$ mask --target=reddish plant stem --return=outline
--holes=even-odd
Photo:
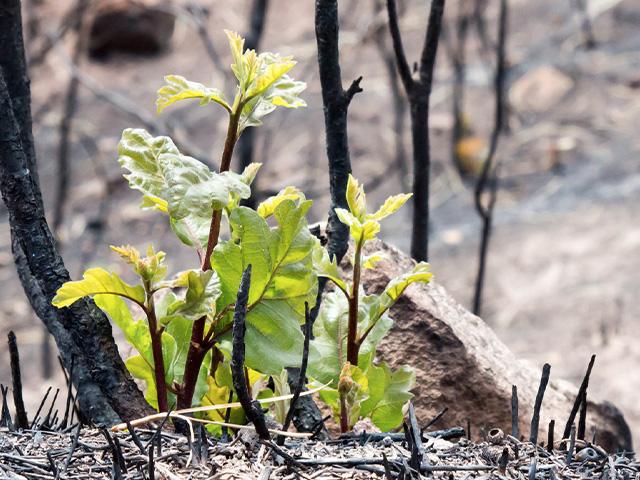
[[[179,408],[187,408],[191,406],[200,369],[208,350],[212,347],[214,342],[205,341],[205,331],[206,317],[201,317],[193,323],[191,339],[186,361],[183,383],[177,403]],[[220,172],[229,171],[234,148],[238,137],[238,129],[242,104],[239,104],[230,117],[229,124],[220,166]],[[221,210],[214,210],[212,218],[207,245],[201,270],[206,271],[211,269],[211,256],[218,241],[222,214]]]
[[[362,240],[356,244],[353,275],[353,282],[351,296],[349,300],[348,332],[347,337],[347,361],[356,367],[358,363],[359,345],[357,337],[358,316],[359,304],[359,292],[361,272],[361,266]]]
[[[157,394],[158,406],[159,413],[168,411],[168,403],[167,386],[165,380],[165,372],[162,348],[162,337],[163,327],[158,330],[158,324],[156,316],[153,294],[148,283],[145,283],[145,289],[147,292],[147,296],[145,304],[145,312],[147,316],[151,338],[152,352],[154,364],[154,371]]]

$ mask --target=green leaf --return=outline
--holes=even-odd
[[[366,197],[363,186],[359,184],[358,180],[349,173],[346,193],[346,197],[350,212],[355,218],[362,222],[366,214]]]
[[[286,200],[291,200],[295,202],[306,200],[304,195],[297,187],[287,186],[276,195],[270,197],[259,204],[257,210],[258,214],[263,218],[267,218],[271,216],[275,213],[275,209],[283,202]]]
[[[349,295],[347,284],[342,279],[335,257],[330,260],[328,252],[325,248],[318,244],[313,253],[313,265],[317,276],[327,278],[330,280],[343,291],[345,295]]]
[[[230,112],[231,108],[218,89],[207,87],[199,83],[190,81],[183,77],[178,75],[168,75],[164,77],[166,84],[157,91],[158,96],[156,102],[157,108],[157,112],[161,113],[164,109],[178,101],[188,99],[200,99],[200,106],[215,102],[222,106]]]
[[[306,83],[294,80],[286,74],[295,64],[290,57],[281,57],[276,54],[266,52],[259,55],[257,59],[257,65],[258,71],[253,84],[247,83],[247,94],[245,98],[246,102],[243,106],[239,126],[239,133],[246,128],[261,125],[263,117],[274,111],[277,107],[294,108],[304,107],[307,103],[298,96],[306,89]]]
[[[173,283],[173,287],[186,287],[185,293],[183,298],[176,299],[167,309],[167,316],[177,315],[192,320],[196,320],[201,317],[215,313],[216,304],[215,303],[221,293],[219,280],[217,275],[213,270],[203,271],[198,269],[183,271]]]
[[[376,220],[378,221],[383,219],[394,213],[406,203],[412,196],[412,194],[399,194],[387,198],[381,207],[373,214],[367,216],[368,219]]]
[[[102,294],[118,295],[129,299],[139,304],[143,304],[145,300],[145,293],[144,288],[140,285],[133,286],[126,283],[115,273],[110,273],[101,268],[93,268],[86,270],[81,281],[68,281],[60,287],[52,301],[53,305],[59,308],[70,306],[78,300],[84,297]]]
[[[430,271],[430,265],[425,262],[420,262],[414,266],[411,272],[408,272],[393,279],[388,283],[384,291],[380,296],[380,302],[379,313],[383,313],[393,305],[408,286],[415,282],[429,283],[433,277],[433,275]]]
[[[145,397],[152,406],[157,409],[157,394],[151,338],[148,325],[144,320],[134,320],[124,300],[117,296],[101,294],[94,297],[95,304],[110,317],[112,321],[123,333],[128,343],[139,353],[128,359],[125,363],[133,376],[145,382],[147,386]],[[190,328],[192,322],[182,319],[182,326],[178,329],[179,319],[174,319],[162,334],[162,340],[163,361],[165,369],[165,383],[170,384],[181,376],[183,371],[190,337]],[[169,394],[170,401],[176,401],[173,395]]]
[[[274,394],[277,396],[282,396],[289,395],[291,392],[288,382],[288,374],[286,369],[283,369],[279,374],[271,376],[274,384]],[[286,400],[273,403],[274,409],[274,415],[277,422],[283,425],[285,422],[287,413],[290,406],[290,400]]]
[[[151,338],[148,325],[144,320],[134,320],[126,303],[122,298],[117,296],[100,294],[94,297],[94,302],[111,320],[123,333],[127,342],[140,353],[149,364],[153,364],[153,360],[151,346]]]
[[[317,278],[313,271],[312,252],[318,240],[309,232],[305,216],[311,205],[310,201],[295,202],[288,199],[276,207],[274,214],[277,226],[270,228],[265,219],[256,212],[246,207],[239,207],[232,212],[229,219],[233,238],[218,244],[212,256],[212,266],[221,279],[222,294],[218,301],[218,311],[235,301],[242,273],[248,265],[252,265],[252,272],[248,311],[246,340],[247,350],[246,364],[250,367],[264,373],[277,374],[285,367],[299,365],[301,360],[303,336],[299,325],[304,322],[304,304],[314,305],[317,289]],[[230,345],[227,340],[221,346],[230,352]],[[230,314],[225,321],[230,321]]]
[[[131,188],[141,191],[144,195],[143,206],[157,209],[169,214],[171,227],[181,241],[202,251],[207,241],[213,208],[225,208],[231,201],[250,197],[250,189],[247,181],[255,172],[255,166],[243,175],[227,172],[220,174],[211,172],[208,167],[196,159],[182,155],[168,137],[153,137],[143,129],[128,129],[123,132],[119,147],[119,161],[122,167],[130,171],[126,176]]]
[[[177,221],[192,216],[210,218],[214,209],[219,210],[227,206],[232,195],[241,199],[249,198],[251,193],[250,188],[243,180],[240,175],[232,172],[213,173],[208,170],[199,172],[189,165],[185,166],[178,166],[180,161],[170,162],[171,166],[166,169],[166,177],[168,188],[168,204],[170,216]],[[181,157],[182,162],[190,157]],[[163,157],[163,161],[169,161],[169,159]]]
[[[319,356],[319,361],[309,363],[309,375],[322,383],[332,382],[336,386],[342,368],[346,359],[349,303],[341,292],[335,291],[326,294],[323,300],[323,306],[313,326],[314,338],[311,343],[317,349]],[[394,323],[387,314],[378,315],[379,305],[378,297],[374,295],[364,295],[361,290],[359,301],[358,324],[357,333],[359,339],[373,325],[370,331],[359,350],[358,365],[365,371],[373,359],[377,345]]]
[[[369,397],[361,403],[361,416],[370,417],[375,425],[383,432],[392,430],[402,425],[403,415],[403,407],[413,396],[410,391],[415,383],[415,374],[409,366],[402,366],[393,372],[384,362],[379,366],[371,366],[367,372],[369,392]]]

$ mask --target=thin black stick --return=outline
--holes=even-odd
[[[445,0],[432,0],[429,18],[420,59],[417,78],[411,72],[403,46],[395,0],[387,0],[387,7],[390,32],[396,59],[397,68],[409,100],[411,115],[414,172],[413,181],[413,224],[411,248],[411,256],[419,261],[428,259],[429,196],[430,174],[429,114],[429,101],[432,88],[433,74],[441,29]]]
[[[126,421],[127,428],[134,443],[140,451],[142,455],[146,455],[147,453],[139,437],[136,432],[134,427],[131,425],[130,421]]]
[[[236,300],[233,321],[233,343],[232,356],[230,364],[232,375],[233,385],[235,392],[248,420],[252,422],[260,439],[270,441],[270,435],[265,423],[264,416],[262,409],[259,403],[252,400],[248,390],[244,367],[245,351],[246,312],[250,287],[251,265],[248,265],[242,276]]]
[[[306,374],[308,363],[310,339],[311,336],[312,322],[308,303],[305,301],[305,314],[304,337],[303,352],[301,364],[298,374],[298,381],[292,397],[290,401],[290,405],[285,420],[282,430],[287,431],[294,415],[296,404],[298,400],[306,382]],[[277,440],[277,445],[284,445],[284,436],[280,435]]]
[[[8,335],[8,342],[12,380],[13,397],[16,414],[15,419],[16,427],[20,429],[27,429],[29,426],[28,418],[24,404],[22,393],[22,386],[20,366],[19,352],[17,344],[17,340],[14,332],[10,331]]]
[[[49,386],[37,410],[33,420],[30,426],[32,430],[36,424],[36,422],[39,418],[39,415],[45,403],[52,388],[53,387]]]
[[[591,358],[586,372],[581,384],[569,417],[565,426],[563,434],[563,438],[568,438],[571,429],[574,424],[576,415],[577,415],[584,393],[587,391],[589,382],[590,375],[596,359],[595,353]]]
[[[62,429],[66,428],[69,420],[69,416],[70,410],[73,404],[73,394],[72,390],[73,386],[72,382],[70,380],[73,376],[73,370],[74,366],[75,356],[73,356],[71,362],[69,375],[68,378],[65,371],[65,377],[67,384],[67,397],[65,406],[65,410],[62,422],[60,428]],[[59,356],[59,361],[62,368],[64,372],[64,367],[62,361]],[[71,409],[71,413],[73,417],[73,412]]]
[[[555,420],[551,420],[549,423],[548,430],[547,446],[547,450],[550,454],[551,453],[553,452],[554,444],[554,436]]]
[[[486,265],[486,260],[491,233],[494,207],[497,199],[498,178],[497,169],[492,163],[497,149],[499,138],[504,126],[504,105],[506,74],[506,42],[508,13],[507,0],[500,0],[499,30],[498,35],[496,72],[494,84],[495,98],[494,127],[491,137],[489,151],[475,189],[474,196],[476,210],[482,221],[482,229],[480,245],[478,269],[473,302],[473,314],[481,315],[482,292],[484,284]],[[487,205],[483,205],[483,196],[489,187],[489,197]]]
[[[66,458],[62,472],[64,474],[67,470],[71,461],[73,454],[78,446],[80,433],[82,429],[82,423],[79,423],[77,427],[76,431],[72,440],[71,446]]]
[[[545,392],[549,379],[551,367],[548,363],[543,365],[542,374],[538,391],[536,396],[533,414],[531,422],[530,437],[530,442],[535,445],[537,444],[540,416],[540,412]]]
[[[520,434],[519,429],[519,414],[518,391],[516,385],[512,385],[511,406],[511,416],[512,422],[511,434],[514,438],[519,439]]]
[[[583,393],[579,417],[577,433],[577,438],[584,441],[586,433],[586,426],[587,404],[587,392],[586,389]]]
[[[11,432],[15,430],[14,426],[8,406],[7,399],[8,392],[9,386],[5,387],[4,385],[0,384],[0,390],[2,397],[2,405],[0,419],[0,427],[6,427]]]
[[[445,407],[428,422],[423,428],[423,430],[426,430],[437,422],[445,415],[449,408]]]

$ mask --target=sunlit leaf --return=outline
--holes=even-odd
[[[183,297],[175,300],[167,309],[167,315],[170,316],[176,315],[193,320],[215,313],[216,301],[221,292],[219,278],[213,270],[203,271],[199,269],[195,269],[182,272],[173,284],[176,287],[183,287],[186,289]]]
[[[412,197],[412,194],[399,194],[387,198],[381,207],[373,214],[367,216],[368,219],[381,220],[396,212],[400,208]]]
[[[200,105],[205,105],[211,102],[215,102],[224,107],[229,112],[231,108],[218,89],[212,88],[199,83],[190,81],[183,77],[178,75],[168,75],[164,77],[166,84],[157,91],[158,96],[156,102],[158,114],[169,106],[181,100],[190,99],[200,99]]]
[[[424,283],[429,283],[433,277],[433,275],[430,271],[430,265],[425,262],[417,263],[412,270],[391,280],[387,285],[384,291],[380,296],[380,312],[384,312],[392,306],[402,294],[407,287],[413,283],[419,282]]]
[[[117,274],[109,272],[101,268],[92,268],[85,271],[82,280],[67,282],[60,287],[52,301],[53,305],[59,308],[71,305],[81,298],[101,294],[105,294],[118,295],[129,299],[139,304],[145,303],[145,293],[144,288],[140,285],[132,286],[123,281]]]
[[[278,226],[272,228],[257,212],[245,207],[236,208],[229,217],[233,238],[218,244],[212,256],[212,266],[221,278],[222,294],[218,301],[218,312],[224,306],[234,303],[242,273],[248,265],[252,265],[251,285],[249,296],[246,339],[247,350],[246,363],[250,367],[264,373],[277,374],[286,366],[298,366],[301,362],[303,337],[300,326],[304,321],[304,305],[307,301],[310,306],[314,305],[317,289],[317,277],[313,271],[312,252],[318,240],[309,232],[305,216],[311,204],[310,200],[298,203],[287,199],[277,206],[273,215]],[[230,352],[229,335],[221,345]]]
[[[366,213],[366,197],[363,186],[359,184],[358,180],[354,178],[350,173],[349,175],[347,184],[346,197],[350,212],[355,217],[362,222]]]
[[[319,245],[314,249],[313,256],[313,263],[316,274],[320,277],[328,278],[346,294],[348,294],[348,288],[346,283],[342,279],[335,257],[331,260],[329,259],[329,255],[326,249]]]
[[[384,362],[377,366],[372,366],[367,370],[368,386],[368,398],[362,402],[360,415],[371,417],[374,424],[383,432],[392,430],[402,425],[403,415],[403,407],[413,396],[410,391],[415,383],[415,374],[412,369],[407,366],[402,366],[393,372]]]
[[[286,200],[290,200],[294,201],[305,200],[305,196],[297,187],[287,186],[276,195],[270,197],[259,204],[257,210],[258,214],[263,218],[267,218],[274,214],[276,207]]]

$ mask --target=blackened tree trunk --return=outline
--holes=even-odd
[[[395,0],[387,0],[390,33],[392,38],[398,71],[409,100],[411,113],[411,125],[413,140],[413,162],[414,166],[413,183],[413,224],[411,248],[411,256],[418,261],[428,260],[429,195],[430,173],[430,155],[428,123],[429,103],[438,44],[441,31],[445,0],[432,0],[428,23],[419,64],[415,77],[407,60],[402,41]]]
[[[55,248],[55,244],[44,215],[44,208],[37,178],[35,153],[31,127],[30,94],[23,44],[19,0],[0,0],[0,190],[9,213],[13,251],[19,277],[30,303],[56,340],[64,364],[69,372],[73,358],[73,381],[78,391],[79,406],[88,419],[101,424],[108,424],[146,414],[151,410],[122,362],[113,338],[109,321],[91,302],[79,302],[70,308],[57,310],[51,304],[51,300],[60,286],[70,278],[62,260]]]
[[[335,208],[347,208],[346,191],[348,176],[351,172],[351,164],[348,145],[347,122],[348,107],[354,95],[362,90],[360,84],[362,77],[355,80],[347,90],[343,89],[339,58],[338,41],[339,31],[338,0],[316,0],[315,9],[315,26],[317,43],[319,68],[325,121],[326,145],[329,168],[331,205],[327,230],[329,255],[336,257],[338,264],[348,249],[349,230],[347,226],[342,224],[335,213]]]

